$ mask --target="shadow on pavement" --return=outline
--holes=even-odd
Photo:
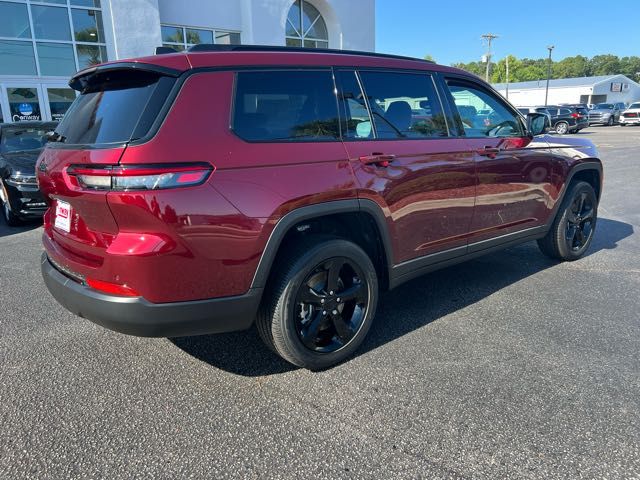
[[[456,311],[466,307],[512,284],[558,264],[540,253],[536,244],[532,242],[482,257],[423,276],[381,295],[375,321],[366,339],[354,356],[361,355]],[[282,360],[263,344],[254,328],[247,332],[170,339],[176,346],[192,356],[217,368],[242,376],[259,376],[283,373],[297,368]],[[600,217],[589,255],[605,250],[614,249],[621,240],[630,236],[634,231],[632,225]]]
[[[42,221],[31,221],[25,222],[21,225],[17,227],[12,227],[8,226],[0,214],[0,238],[9,236],[29,231],[38,228],[42,225]]]

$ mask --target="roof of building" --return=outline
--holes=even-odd
[[[602,76],[582,77],[549,80],[549,86],[551,88],[591,86],[622,75],[606,75]],[[509,83],[509,89],[527,89],[546,88],[546,79],[541,80],[531,81],[513,83]],[[493,87],[498,90],[506,88],[506,83],[493,84]]]

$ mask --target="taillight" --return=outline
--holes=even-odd
[[[571,116],[573,118],[580,118],[580,115],[577,113],[572,113]]]
[[[95,166],[73,165],[67,168],[67,173],[70,177],[79,187],[94,190],[111,190],[120,191],[143,190],[153,190],[194,186],[204,183],[215,169],[212,165],[203,163],[155,165]]]

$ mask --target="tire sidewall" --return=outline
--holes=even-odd
[[[581,258],[589,248],[593,240],[597,223],[597,211],[598,205],[597,198],[593,189],[587,182],[577,182],[571,189],[562,206],[562,213],[558,221],[555,231],[559,254],[566,260],[575,260]],[[573,201],[577,195],[584,192],[591,196],[594,212],[594,218],[592,224],[592,231],[586,243],[580,250],[576,251],[569,248],[566,241],[566,232],[567,218],[569,214],[570,207],[573,203]]]
[[[287,351],[294,355],[296,364],[300,366],[314,370],[320,370],[336,364],[348,357],[359,347],[369,331],[376,311],[378,295],[378,283],[374,266],[366,253],[356,245],[344,240],[330,240],[317,245],[295,263],[290,272],[286,287],[278,302],[273,320],[277,323],[277,329],[281,332],[281,337],[274,333],[274,339],[281,338]],[[334,257],[346,257],[357,263],[364,273],[366,279],[368,291],[368,299],[367,311],[361,327],[357,333],[347,345],[334,352],[326,353],[315,352],[309,349],[303,344],[296,331],[295,321],[296,295],[301,284],[316,266]]]

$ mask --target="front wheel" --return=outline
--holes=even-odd
[[[545,237],[537,241],[542,253],[552,258],[567,261],[572,261],[581,258],[589,247],[593,239],[597,218],[597,199],[594,189],[588,182],[579,181],[570,185],[567,193],[557,213],[551,228]]]
[[[564,122],[560,122],[556,124],[555,128],[557,133],[561,135],[567,134],[569,130],[569,126],[568,123]]]
[[[374,318],[378,296],[378,285],[376,271],[368,255],[357,244],[341,239],[311,237],[300,242],[279,260],[280,268],[271,278],[266,298],[256,320],[259,334],[268,347],[292,364],[312,370],[320,370],[335,365],[349,356],[356,350],[366,336]]]
[[[2,211],[4,219],[7,225],[13,227],[18,226],[22,223],[20,219],[13,211],[8,200],[8,196],[4,190],[0,194],[0,202],[2,205]],[[0,189],[4,189],[4,185],[0,184]]]
[[[614,119],[611,115],[608,120],[606,125],[609,126],[613,126],[614,124]]]

